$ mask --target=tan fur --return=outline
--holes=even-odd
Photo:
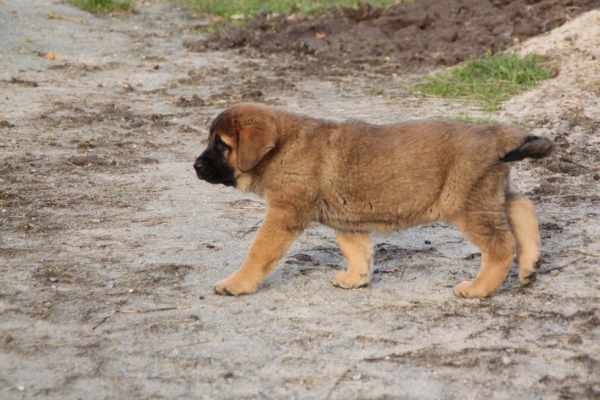
[[[360,287],[369,284],[373,266],[373,253],[369,232],[388,232],[439,220],[451,222],[482,251],[482,267],[474,281],[460,283],[453,292],[461,297],[483,297],[491,295],[505,279],[517,250],[520,282],[526,284],[533,282],[540,253],[540,240],[535,212],[530,201],[508,192],[509,163],[498,161],[505,155],[521,146],[528,133],[518,128],[496,125],[478,125],[455,121],[414,121],[380,126],[357,122],[334,122],[312,118],[253,104],[242,104],[224,112],[213,125],[210,144],[217,134],[232,149],[226,153],[227,162],[234,170],[238,188],[265,197],[268,211],[243,265],[229,277],[215,284],[216,293],[235,295],[253,293],[264,277],[271,272],[294,239],[314,220],[335,229],[340,247],[348,262],[348,269],[334,277],[333,284],[345,288]],[[552,143],[546,140],[546,153],[552,151]],[[534,141],[528,148],[540,147]]]

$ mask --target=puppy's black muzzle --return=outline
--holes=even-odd
[[[196,172],[197,176],[201,179],[206,179],[204,178],[207,174],[207,169],[208,167],[206,161],[199,157],[200,158],[197,158],[193,166]]]
[[[207,148],[196,160],[193,166],[199,179],[206,181],[213,184],[223,184],[227,186],[235,186],[236,182],[233,169],[228,165],[220,154]]]

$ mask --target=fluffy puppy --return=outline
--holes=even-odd
[[[374,125],[361,122],[336,122],[313,118],[255,104],[240,104],[221,113],[211,124],[208,148],[196,159],[194,167],[199,178],[213,184],[223,184],[264,197],[267,205],[265,218],[242,266],[227,278],[216,283],[213,288],[218,294],[237,295],[253,293],[263,278],[272,271],[295,238],[313,221],[332,227],[335,231],[339,245],[348,262],[348,268],[333,278],[332,283],[341,288],[357,288],[369,284],[373,270],[373,252],[369,232],[389,232],[439,220],[454,224],[482,253],[482,268],[474,280],[460,283],[453,290],[458,297],[475,298],[490,296],[505,278],[517,253],[520,283],[524,285],[534,282],[540,254],[540,237],[534,208],[530,200],[508,191],[509,163],[527,158],[547,157],[555,147],[552,142],[514,127],[498,125],[479,125],[455,121],[412,121],[386,125]]]

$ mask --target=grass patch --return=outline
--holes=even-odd
[[[493,121],[490,116],[487,115],[482,117],[476,117],[472,116],[468,113],[461,113],[458,115],[451,118],[458,121],[468,122],[477,124],[482,125],[493,123],[496,123],[496,121]]]
[[[372,87],[368,89],[368,94],[372,96],[383,96],[385,93],[384,89],[380,87]]]
[[[267,13],[298,14],[309,14],[321,12],[334,5],[356,7],[368,2],[363,0],[178,0],[179,3],[186,5],[199,12],[205,14],[220,16],[226,19],[231,19],[232,16],[239,16],[250,17],[258,14]],[[386,6],[402,2],[402,0],[370,0],[369,3],[375,6]]]
[[[435,75],[425,77],[423,83],[416,85],[411,89],[415,95],[454,98],[462,98],[472,101],[483,102],[486,111],[495,111],[500,107],[501,103],[509,99],[517,93],[527,88],[535,86],[538,82],[552,77],[551,68],[542,64],[543,58],[537,55],[530,55],[523,57],[513,53],[502,53],[480,59],[471,59],[463,65]]]
[[[131,1],[125,0],[69,0],[70,3],[82,9],[93,12],[98,13],[106,13],[110,12],[123,10],[127,10],[131,9]]]

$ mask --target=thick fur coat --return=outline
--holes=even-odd
[[[535,211],[530,201],[509,191],[508,186],[510,163],[527,157],[540,158],[550,155],[554,147],[552,142],[521,129],[502,125],[479,125],[455,121],[413,121],[387,125],[373,125],[361,122],[335,122],[313,118],[255,104],[242,104],[222,112],[211,125],[208,147],[194,164],[198,177],[211,183],[221,183],[265,197],[268,211],[246,260],[240,269],[214,286],[216,293],[236,295],[254,292],[260,282],[276,265],[294,239],[312,222],[319,222],[335,229],[341,250],[348,260],[348,269],[333,277],[333,284],[347,289],[369,284],[373,267],[373,258],[370,231],[388,232],[439,220],[453,224],[482,251],[482,268],[474,281],[460,283],[453,292],[461,297],[483,297],[491,295],[505,278],[517,251],[520,283],[533,283],[540,254],[540,241]]]

